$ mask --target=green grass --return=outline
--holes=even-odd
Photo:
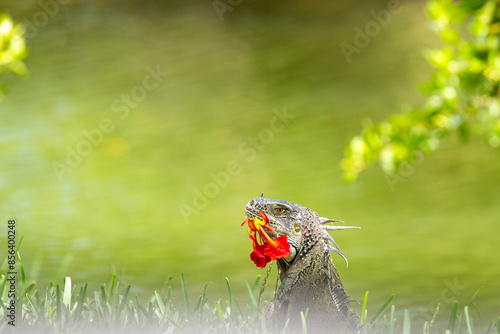
[[[148,301],[141,303],[138,298],[129,296],[130,286],[121,287],[114,274],[108,285],[102,284],[100,290],[93,293],[87,292],[87,284],[79,287],[72,285],[71,278],[66,278],[64,285],[52,284],[43,292],[37,291],[34,284],[20,287],[24,293],[17,301],[16,325],[33,332],[68,333],[139,332],[186,333],[267,333],[266,322],[261,319],[263,307],[259,307],[257,301],[262,287],[261,278],[257,277],[252,288],[248,284],[250,301],[241,307],[232,297],[230,284],[227,279],[228,299],[222,297],[215,301],[209,302],[204,294],[199,296],[194,306],[190,306],[186,285],[182,284],[182,293],[184,297],[184,308],[179,310],[172,304],[170,289],[164,297],[157,290]],[[423,329],[417,330],[411,326],[411,316],[408,310],[404,311],[402,319],[396,317],[396,308],[393,304],[388,311],[393,295],[382,306],[369,323],[380,333],[410,333],[412,329],[419,333],[494,333],[500,331],[500,318],[491,322],[487,328],[483,327],[480,314],[474,316],[472,308],[466,304],[463,309],[463,314],[458,313],[458,302],[453,305],[448,328],[440,328],[433,326],[433,321],[424,323]],[[6,278],[3,274],[1,279],[2,295],[0,314],[0,333],[6,333],[9,328],[6,308],[8,301],[4,290]],[[303,333],[307,333],[307,318],[303,315]],[[282,333],[289,333],[288,328],[283,328]]]
[[[270,270],[263,279],[259,275],[252,284],[246,283],[250,301],[241,304],[232,296],[230,280],[226,278],[227,288],[227,295],[210,302],[206,296],[207,285],[192,307],[183,273],[181,277],[182,303],[179,309],[172,300],[170,286],[164,295],[155,290],[150,299],[141,303],[138,298],[128,295],[132,286],[122,286],[114,273],[108,284],[102,284],[99,290],[92,293],[88,291],[88,284],[76,287],[68,276],[62,285],[52,283],[43,291],[37,291],[35,283],[27,284],[20,255],[17,252],[18,266],[18,280],[16,288],[16,331],[21,327],[22,332],[37,333],[134,333],[138,332],[157,333],[266,333],[270,332],[262,315],[265,304],[261,299],[262,293],[266,286]],[[471,334],[475,333],[488,334],[500,332],[500,317],[485,326],[474,300],[481,289],[479,289],[467,305],[464,305],[462,314],[457,301],[453,304],[447,327],[441,328],[435,325],[436,317],[440,316],[438,305],[432,319],[424,323],[422,328],[416,328],[412,323],[412,314],[406,308],[399,316],[395,306],[391,304],[395,295],[391,295],[368,322],[377,333],[463,333]],[[10,329],[7,306],[9,302],[7,276],[0,275],[0,333],[9,333]],[[367,323],[367,291],[362,306],[362,322]],[[307,311],[302,317],[302,333],[307,333]],[[289,329],[285,327],[278,333],[289,333]],[[6,259],[2,267],[6,267]]]

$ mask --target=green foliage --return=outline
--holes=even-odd
[[[500,9],[496,0],[470,0],[466,1],[432,0],[427,3],[427,10],[435,28],[445,43],[441,49],[434,50],[427,52],[427,59],[436,70],[429,81],[421,87],[428,96],[426,103],[403,114],[392,115],[385,121],[377,124],[367,123],[361,134],[352,138],[345,148],[345,157],[342,163],[345,180],[350,181],[355,180],[360,172],[375,162],[379,162],[383,170],[390,175],[396,173],[407,165],[414,165],[421,162],[423,157],[433,152],[439,147],[440,141],[451,133],[457,133],[460,138],[466,141],[471,133],[484,136],[492,147],[500,147],[500,109],[499,98],[500,66],[499,44],[500,24]]]
[[[146,331],[152,333],[264,333],[270,331],[263,319],[263,308],[255,309],[258,292],[260,277],[256,279],[257,289],[250,288],[250,301],[245,309],[233,309],[233,300],[218,300],[209,304],[204,292],[199,298],[194,308],[178,311],[171,300],[169,288],[166,298],[156,291],[152,298],[143,304],[136,298],[129,298],[130,285],[123,289],[114,274],[108,286],[102,284],[99,292],[87,295],[87,284],[81,287],[73,286],[70,277],[66,278],[63,286],[51,284],[42,294],[31,285],[17,301],[17,315],[16,326],[32,333],[87,333],[122,332],[133,333]],[[452,309],[449,328],[441,329],[433,326],[435,315],[431,322],[424,322],[424,333],[439,332],[460,333],[492,333],[499,330],[500,320],[492,321],[485,331],[482,325],[475,326],[470,305],[464,306],[462,315],[457,314],[457,302]],[[393,294],[380,308],[370,323],[380,333],[393,333],[397,332],[410,333],[411,327],[411,313],[405,309],[401,319],[397,318],[394,305],[391,306],[389,317],[383,316],[386,321],[377,321],[385,312],[394,296]],[[8,301],[5,295],[1,298],[0,309],[0,334],[8,332],[6,308]],[[307,312],[302,317],[303,333],[307,333]],[[277,331],[281,333],[290,333],[289,329],[285,328]],[[182,292],[187,294],[186,285],[182,285]],[[2,275],[0,285],[5,282],[6,277]],[[230,284],[228,284],[229,296],[231,296]],[[482,321],[478,312],[476,319]]]
[[[5,13],[0,13],[0,101],[3,100],[5,89],[5,85],[3,81],[1,81],[6,73],[12,72],[18,75],[24,75],[27,71],[26,67],[22,60],[26,57],[27,53],[24,36],[24,30],[22,26],[14,23],[9,15]]]

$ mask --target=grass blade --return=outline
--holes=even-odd
[[[19,251],[21,244],[23,240],[23,236],[22,234],[19,240],[19,242],[16,249],[16,254],[20,252]]]
[[[74,312],[76,319],[79,319],[82,315],[83,307],[86,293],[87,291],[88,285],[86,282],[85,286],[80,289],[80,292],[79,297],[77,302],[77,306]]]
[[[375,315],[371,321],[370,320],[370,325],[374,325],[376,322],[385,311],[388,307],[396,295],[392,294],[380,308]]]
[[[248,283],[249,282],[245,282],[249,293],[250,297],[251,306],[252,310],[257,310],[257,302],[254,294]]]
[[[366,313],[367,302],[369,291],[366,291],[363,302],[362,306],[361,317],[361,324],[364,324],[366,321],[367,311]]]
[[[0,300],[1,298],[4,294],[4,292],[7,281],[8,278],[6,274],[3,278],[3,280],[0,286]],[[0,303],[0,305],[3,305],[3,303]]]
[[[94,291],[94,302],[96,306],[96,310],[98,315],[102,318],[103,314],[103,310],[101,302],[101,298],[99,297],[99,293],[96,291]],[[101,287],[102,289],[102,284]]]
[[[31,283],[26,289],[26,293],[32,293],[34,289],[36,284],[35,283],[35,282]]]
[[[58,284],[56,287],[56,316],[58,321],[60,321],[62,317],[61,302],[61,292]]]
[[[181,273],[181,286],[183,297],[185,312],[185,316],[187,317],[189,316],[190,308],[189,300],[188,295],[187,289],[185,284],[184,275],[185,274]]]
[[[405,309],[404,314],[403,332],[401,333],[406,334],[410,334],[411,330],[410,317],[410,313],[408,309]]]
[[[150,321],[150,315],[146,309],[141,305],[140,304],[138,300],[138,299],[137,295],[135,298],[136,302],[136,304],[138,308],[142,313],[146,319],[146,321]]]
[[[228,278],[226,276],[226,284],[228,289],[229,301],[229,314],[231,315],[233,312],[233,301],[231,288],[230,283]]]
[[[474,306],[476,310],[479,322],[479,327],[481,331],[481,333],[484,333],[484,327],[481,315],[480,314],[478,306],[475,303]]]
[[[131,285],[128,285],[124,292],[124,293],[121,299],[117,314],[115,315],[118,316],[121,314],[121,313],[123,309],[126,304],[126,301],[128,296],[129,290],[130,292]]]
[[[171,287],[169,286],[167,290],[167,298],[165,303],[166,309],[167,315],[168,313],[170,308],[171,300]]]
[[[63,303],[68,309],[69,310],[71,309],[71,305],[72,287],[71,277],[66,277],[65,280],[64,290],[63,297]]]
[[[495,326],[495,321],[492,321],[488,327],[486,331],[486,334],[491,334],[493,332],[494,324]]]
[[[395,306],[393,305],[391,305],[390,321],[389,330],[388,334],[393,334],[394,330],[395,320],[396,322],[395,315]]]
[[[220,307],[219,303],[216,303],[215,305],[217,313],[220,319],[225,319],[224,314],[221,308]]]
[[[481,286],[475,293],[469,302],[467,306],[470,307],[476,297],[479,293],[484,287],[485,286]]]
[[[470,315],[470,308],[469,306],[465,306],[464,310],[465,314],[464,314],[467,326],[468,332],[470,334],[474,334],[474,330],[473,321]]]
[[[458,319],[457,334],[461,334],[463,329],[463,318],[460,314],[457,318]]]
[[[458,301],[455,301],[452,307],[448,328],[451,332],[453,334],[455,326],[455,322],[457,318]]]
[[[195,305],[193,309],[193,312],[196,312],[202,305],[203,296],[201,294],[197,299]]]
[[[100,288],[101,296],[102,306],[103,312],[105,309],[107,298],[106,290],[106,286],[105,284],[101,284]]]
[[[155,291],[155,297],[161,313],[164,318],[166,314],[166,308],[163,302],[161,297],[158,292],[159,291]]]
[[[255,280],[254,283],[252,290],[253,295],[255,296],[257,295],[257,291],[259,287],[259,283],[261,278],[261,275],[257,275]]]
[[[424,334],[429,334],[430,332],[430,325],[428,321],[425,321],[423,331]]]
[[[206,303],[208,299],[206,297],[206,293],[208,286],[208,284],[205,284],[204,290],[202,295],[201,298],[200,318],[200,322],[203,326],[203,310]]]
[[[114,272],[113,274],[110,283],[110,284],[107,301],[108,304],[112,304],[116,291],[118,283],[117,282],[116,274]]]
[[[37,317],[44,316],[39,313],[38,307],[37,309],[36,304],[34,301],[31,297],[30,295],[26,295],[27,301],[27,303],[26,303],[31,311],[37,316],[39,316]],[[1,330],[0,333],[2,333]]]
[[[18,258],[21,271],[21,277],[22,289],[21,296],[24,296],[26,289],[26,276],[22,260],[19,252],[17,252],[17,256]]]
[[[300,312],[302,328],[302,334],[307,334],[307,330],[306,317],[303,312]],[[306,313],[307,315],[307,310]]]

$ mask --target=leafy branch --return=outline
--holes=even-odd
[[[27,53],[24,36],[24,30],[22,26],[14,23],[11,17],[5,13],[0,13],[0,101],[4,99],[5,85],[2,79],[8,73],[13,73],[20,76],[26,74],[27,69],[22,60],[26,57]]]
[[[427,52],[427,60],[436,70],[429,81],[423,85],[422,89],[428,96],[426,103],[403,114],[394,114],[385,121],[377,124],[366,124],[360,135],[353,137],[345,146],[345,157],[341,163],[346,181],[354,181],[360,172],[374,163],[379,162],[384,172],[391,175],[399,172],[404,165],[412,164],[437,150],[442,139],[454,132],[464,141],[472,134],[484,136],[492,147],[500,147],[500,105],[499,101],[500,63],[499,49],[500,21],[500,0],[471,0],[463,1],[441,0],[430,0],[427,5],[427,11],[435,28],[444,42],[444,46],[440,49]]]

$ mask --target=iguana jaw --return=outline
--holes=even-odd
[[[260,217],[259,211],[264,212],[269,220],[268,225],[272,227],[274,231],[268,233],[270,237],[274,239],[283,235],[287,236],[288,243],[290,246],[290,254],[285,258],[279,259],[285,262],[287,267],[294,261],[296,256],[300,251],[302,232],[300,228],[301,219],[300,212],[301,206],[283,201],[279,200],[273,200],[261,197],[259,198],[255,198],[248,202],[245,208],[245,213],[247,217],[251,219],[256,217]]]

